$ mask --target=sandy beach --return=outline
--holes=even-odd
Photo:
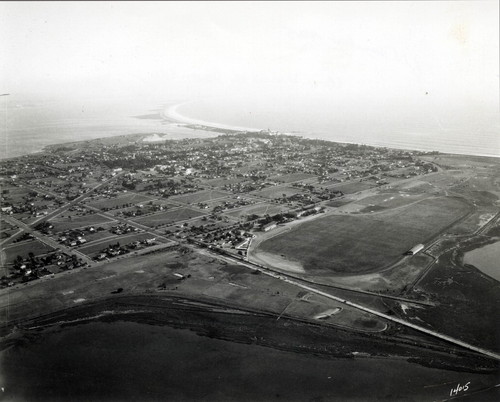
[[[164,118],[184,124],[191,124],[228,130],[245,131],[258,131],[270,129],[288,135],[297,135],[309,139],[316,139],[345,144],[361,144],[376,147],[422,151],[437,151],[446,153],[494,157],[498,157],[498,138],[494,126],[482,126],[471,123],[470,128],[451,126],[445,130],[433,126],[428,122],[418,130],[407,127],[401,127],[397,125],[371,124],[366,125],[362,120],[343,124],[340,116],[335,119],[330,118],[328,114],[321,114],[304,106],[293,113],[279,105],[269,106],[270,109],[264,112],[265,106],[254,107],[254,115],[251,120],[243,112],[248,106],[243,103],[242,106],[221,104],[216,115],[225,117],[213,117],[205,111],[198,114],[193,106],[198,103],[209,105],[209,109],[215,109],[215,105],[203,100],[182,102],[166,107],[162,114]],[[189,114],[202,117],[195,118],[181,114],[182,110],[189,105]],[[470,130],[476,131],[474,137],[469,134]]]
[[[177,110],[181,107],[192,102],[184,102],[178,104],[172,105],[166,108],[164,112],[164,116],[170,119],[172,119],[180,123],[188,124],[199,125],[217,128],[228,130],[245,131],[260,131],[263,129],[259,128],[251,127],[235,126],[214,122],[205,121],[192,118],[183,115]]]

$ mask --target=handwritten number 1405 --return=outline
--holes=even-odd
[[[460,383],[458,384],[456,388],[452,388],[450,391],[450,396],[456,396],[458,393],[467,391],[469,388],[470,382],[467,382],[465,385],[461,386]]]

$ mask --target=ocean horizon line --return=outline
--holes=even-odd
[[[299,131],[283,131],[276,129],[270,131],[284,135],[300,136],[307,139],[320,140],[343,144],[353,144],[384,148],[390,148],[402,150],[424,152],[437,152],[441,154],[460,155],[500,158],[500,154],[490,154],[452,151],[441,151],[437,149],[426,149],[410,144],[399,145],[394,143],[368,142],[362,142],[331,139],[322,138],[313,132],[306,133]],[[178,109],[183,106],[194,103],[196,101],[184,101],[166,107],[162,114],[166,118],[170,119],[182,124],[190,124],[227,130],[244,131],[266,132],[270,129],[251,127],[247,127],[217,122],[203,120],[180,113]]]
[[[448,149],[446,139],[434,139],[433,143],[426,147],[411,141],[405,142],[404,132],[398,137],[386,140],[366,140],[335,138],[326,130],[314,131],[293,130],[281,130],[275,127],[264,127],[268,125],[259,127],[220,122],[209,118],[204,119],[189,115],[179,109],[196,101],[179,101],[175,103],[169,102],[164,104],[157,109],[159,113],[158,121],[175,123],[181,125],[198,125],[217,129],[226,130],[257,132],[271,132],[285,135],[298,136],[308,139],[328,141],[343,144],[354,144],[421,152],[437,152],[441,154],[464,155],[483,157],[500,158],[500,153],[493,153],[481,152],[484,148],[474,152],[475,148],[466,143],[451,144]],[[7,152],[11,141],[8,132],[22,132],[23,128],[12,128],[6,132],[2,140],[4,149],[0,153],[0,160],[8,160],[30,155],[46,152],[48,146],[70,143],[74,142],[130,135],[142,134],[147,135],[156,133],[160,135],[169,134],[168,129],[164,126],[146,128],[127,123],[119,124],[115,129],[104,124],[102,134],[108,129],[113,132],[106,135],[99,135],[102,133],[96,133],[95,127],[100,129],[99,119],[97,119],[92,127],[80,127],[81,135],[78,139],[65,137],[53,139],[49,142],[41,141],[34,137],[12,141],[12,153]],[[31,146],[22,146],[25,140],[31,142]],[[497,151],[498,147],[492,145],[491,151]],[[126,119],[137,117],[134,115],[126,115]],[[64,123],[56,127],[62,130]],[[85,129],[89,129],[89,135],[85,135]],[[42,127],[38,133],[44,132]],[[436,148],[432,145],[441,145]],[[123,129],[121,133],[116,130]]]

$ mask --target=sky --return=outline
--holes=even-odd
[[[107,98],[130,96],[186,100],[211,98],[240,99],[265,99],[270,103],[299,96],[303,101],[328,99],[351,106],[384,104],[388,107],[418,108],[423,96],[432,96],[435,108],[484,113],[499,110],[499,1],[476,1],[298,2],[0,2],[0,92],[34,94],[45,96]]]

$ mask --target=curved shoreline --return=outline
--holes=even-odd
[[[227,130],[244,131],[263,131],[263,129],[229,125],[221,123],[205,121],[193,118],[181,114],[176,110],[181,106],[193,103],[192,101],[188,101],[169,106],[165,109],[163,114],[168,118],[184,124],[189,124],[198,125],[216,128]]]
[[[35,333],[42,334],[74,326],[99,322],[129,321],[134,323],[169,327],[173,329],[185,329],[193,331],[200,336],[242,344],[254,345],[299,354],[310,354],[327,359],[383,359],[394,360],[405,359],[410,363],[434,369],[473,373],[480,375],[490,375],[496,372],[496,365],[485,357],[462,352],[449,357],[449,350],[440,343],[419,345],[409,338],[397,337],[388,342],[387,336],[380,333],[324,323],[292,316],[279,316],[281,321],[276,320],[276,313],[225,305],[215,302],[194,300],[182,295],[168,295],[137,294],[104,299],[72,307],[23,321],[0,339],[0,353],[17,344],[31,340],[29,335]],[[309,341],[305,343],[303,337],[307,332]],[[263,328],[267,335],[263,338],[262,333]]]
[[[273,130],[273,132],[281,133],[287,135],[291,135],[300,136],[307,139],[327,141],[342,144],[350,144],[365,145],[378,148],[399,149],[399,150],[425,152],[437,152],[443,154],[473,156],[496,158],[500,158],[500,155],[464,152],[458,150],[452,151],[441,151],[434,149],[426,149],[421,146],[391,144],[386,143],[382,144],[375,142],[361,142],[330,139],[326,139],[315,133],[295,132],[282,132],[278,130]],[[186,101],[166,107],[162,113],[166,118],[182,124],[189,124],[209,127],[218,129],[240,131],[268,131],[267,129],[232,125],[198,119],[183,115],[178,110],[179,107],[195,102],[193,101]]]

